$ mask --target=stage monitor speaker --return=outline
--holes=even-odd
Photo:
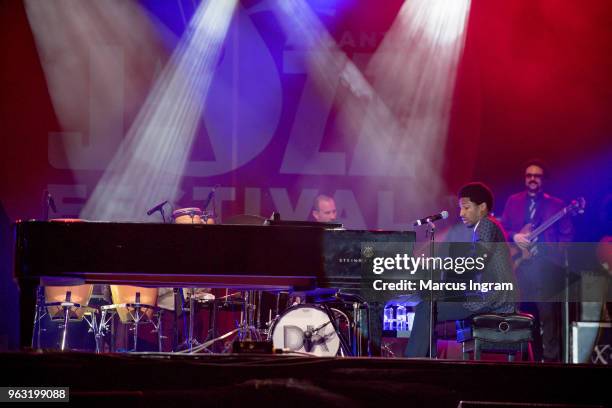
[[[572,348],[571,358],[572,363],[579,364],[579,363],[588,364],[602,364],[607,365],[612,364],[612,322],[574,322],[572,325],[571,342]]]

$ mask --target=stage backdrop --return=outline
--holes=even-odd
[[[267,216],[277,210],[286,219],[308,219],[314,197],[321,192],[336,197],[340,220],[351,228],[407,229],[415,218],[447,209],[455,216],[455,191],[464,181],[483,180],[496,192],[498,214],[508,194],[522,188],[522,161],[535,155],[550,161],[552,172],[548,190],[566,199],[583,194],[598,211],[610,190],[610,136],[612,132],[612,7],[607,0],[593,0],[585,3],[542,0],[475,1],[471,2],[466,26],[465,47],[456,68],[456,82],[452,88],[448,132],[437,147],[442,163],[421,164],[411,175],[392,170],[389,164],[413,159],[422,149],[418,144],[396,150],[393,139],[377,142],[375,135],[357,131],[349,134],[339,123],[337,105],[348,98],[361,97],[349,79],[336,77],[332,97],[319,92],[305,65],[315,51],[287,35],[271,1],[239,1],[228,30],[197,131],[197,135],[173,207],[202,207],[212,187],[216,186],[216,208],[221,220],[243,213]],[[95,16],[87,14],[87,2],[50,1],[61,10],[54,13],[36,11],[36,2],[3,1],[1,7],[0,125],[2,133],[0,201],[10,220],[40,218],[43,190],[53,194],[58,212],[51,217],[78,217],[138,114],[200,2],[183,0],[130,2],[106,1]],[[365,71],[401,8],[403,1],[320,1],[307,2],[338,45],[371,84],[378,80]],[[102,27],[94,36],[58,34],[76,14],[84,26]],[[375,143],[388,143],[386,160],[367,160],[367,152],[380,148]],[[604,229],[593,211],[590,216],[598,234]],[[144,219],[160,223],[159,214]]]

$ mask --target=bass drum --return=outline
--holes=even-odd
[[[340,348],[340,339],[333,326],[327,313],[321,308],[315,305],[301,304],[292,307],[283,313],[275,322],[271,330],[271,338],[274,348],[309,354],[321,357],[333,357],[337,355]]]

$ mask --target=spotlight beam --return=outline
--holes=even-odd
[[[470,0],[412,0],[404,3],[393,24],[365,71],[373,77],[373,86],[339,47],[304,0],[285,0],[275,3],[279,20],[288,38],[287,45],[308,50],[306,64],[309,76],[315,81],[324,101],[336,100],[341,131],[359,136],[348,170],[348,175],[389,177],[397,191],[409,191],[411,196],[424,197],[413,206],[411,218],[429,210],[445,191],[441,170],[456,69],[463,48],[464,34]],[[338,84],[348,87],[348,96],[337,101]]]
[[[414,180],[397,188],[408,189],[411,195],[424,198],[411,210],[417,215],[437,206],[447,193],[442,174],[442,168],[457,68],[463,49],[470,5],[470,0],[411,0],[404,3],[382,43],[370,61],[367,70],[374,78],[373,89],[395,117],[396,131],[381,134],[364,128],[354,154],[352,171],[357,174],[376,171],[381,163],[388,163],[387,174],[398,176],[405,173],[411,173]]]
[[[224,40],[238,0],[211,0],[200,4],[176,49],[163,71],[120,147],[81,213],[81,218],[114,221],[147,221],[145,211],[150,205],[163,200],[175,201],[180,195],[179,186],[192,146],[204,105]]]

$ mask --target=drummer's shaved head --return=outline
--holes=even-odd
[[[320,194],[315,198],[313,206],[316,211],[320,210],[320,205],[321,201],[334,202],[334,199],[331,197],[325,194]]]
[[[314,201],[312,214],[315,220],[319,222],[332,222],[336,221],[336,206],[335,202],[333,198],[325,194],[321,194],[316,197]]]

